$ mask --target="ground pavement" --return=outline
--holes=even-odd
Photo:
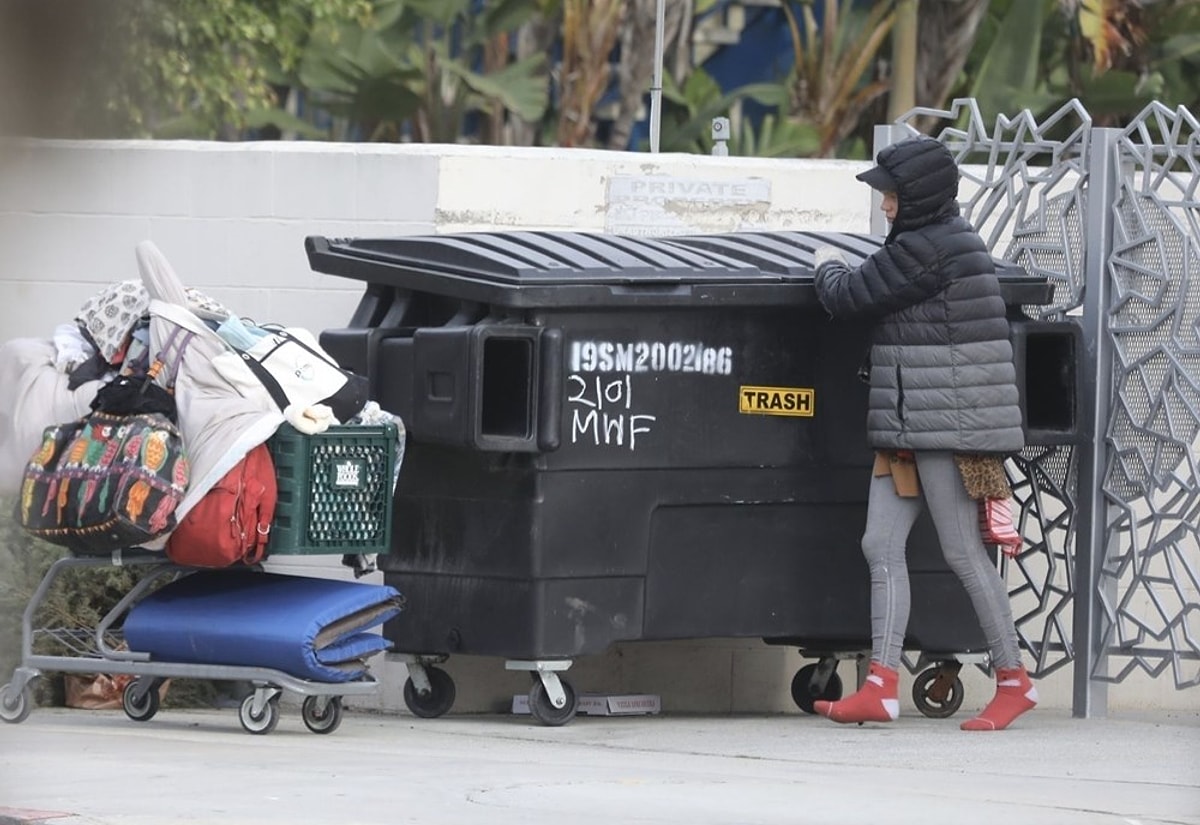
[[[339,730],[324,736],[307,732],[295,707],[285,707],[278,729],[266,736],[243,732],[234,710],[164,711],[148,722],[133,722],[120,713],[38,709],[20,725],[0,725],[0,825],[169,825],[173,823],[393,825],[408,823],[515,825],[563,824],[794,825],[798,823],[1001,823],[1007,825],[1200,823],[1200,713],[1164,712],[1078,721],[1062,711],[1037,710],[1003,733],[960,733],[957,721],[904,716],[892,725],[839,726],[820,718],[801,715],[740,716],[581,717],[560,729],[543,727],[525,717],[463,715],[431,720],[348,711]]]

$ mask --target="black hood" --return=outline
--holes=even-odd
[[[918,136],[888,146],[879,152],[876,159],[878,169],[887,175],[878,175],[878,179],[889,179],[897,194],[898,210],[888,237],[889,241],[899,232],[918,228],[960,213],[957,201],[959,178],[959,170],[948,148],[938,140],[925,136]]]

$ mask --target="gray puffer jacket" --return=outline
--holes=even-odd
[[[871,347],[868,440],[875,449],[938,450],[972,453],[1009,453],[1023,448],[1024,439],[1008,324],[992,258],[980,237],[962,216],[957,202],[958,170],[947,148],[936,139],[919,137],[891,145],[878,154],[877,162],[896,184],[899,211],[884,245],[855,270],[836,260],[821,264],[814,281],[820,302],[834,318],[876,318]]]

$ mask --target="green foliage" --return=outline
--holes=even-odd
[[[1026,108],[1040,112],[1053,105],[1059,97],[1049,91],[1044,80],[1039,79],[1039,69],[1042,62],[1041,47],[1048,16],[1057,13],[1057,0],[1024,0],[1009,4],[1007,10],[996,18],[990,18],[982,29],[969,63],[975,62],[975,54],[982,54],[970,75],[974,78],[967,96],[975,98],[986,123],[992,122],[999,113],[1011,114]],[[983,42],[989,44],[981,53],[979,48]]]
[[[793,118],[781,117],[774,114],[766,114],[757,126],[743,119],[740,129],[734,133],[729,143],[730,155],[745,156],[783,158],[805,157],[815,155],[820,149],[820,134],[816,127]]]
[[[992,121],[999,112],[1011,116],[1027,108],[1037,117],[1055,110],[1072,98],[1078,98],[1100,126],[1126,123],[1156,99],[1170,106],[1184,105],[1193,108],[1200,102],[1200,4],[1190,0],[1166,0],[1145,6],[1141,20],[1145,40],[1133,46],[1123,61],[1103,72],[1091,67],[1077,18],[1065,15],[1059,0],[993,0],[964,72],[965,83],[953,96],[976,98],[985,123]]]
[[[1185,105],[1194,113],[1200,109],[1200,4],[1192,0],[1177,0],[1146,7],[1147,29],[1152,38],[1147,48],[1147,60],[1162,80],[1162,90],[1158,99],[1170,106]]]
[[[482,14],[473,14],[471,0],[374,0],[372,25],[325,25],[317,28],[300,62],[296,78],[317,106],[358,126],[372,139],[399,139],[406,126],[418,141],[453,142],[461,136],[464,119],[471,113],[491,114],[500,108],[531,122],[542,117],[549,103],[549,86],[544,53],[513,63],[489,61],[489,46],[537,13],[537,5],[529,0],[504,0],[486,5]]]
[[[68,134],[145,137],[163,135],[209,138],[234,136],[253,123],[275,122],[280,111],[274,84],[295,69],[313,27],[344,21],[368,22],[371,9],[369,0],[110,0],[102,4],[86,3],[64,25],[83,28],[81,65],[87,69],[74,78],[73,92],[57,131]]]
[[[747,100],[786,111],[788,96],[787,85],[775,83],[749,84],[724,94],[713,78],[702,69],[696,69],[690,74],[682,88],[677,87],[670,76],[664,76],[664,110],[660,136],[660,149],[665,152],[712,153],[711,123],[713,118],[728,115],[740,101]],[[820,146],[820,136],[813,126],[792,119],[769,115],[756,130],[748,121],[740,121],[735,127],[727,148],[731,155],[774,157],[791,157],[811,155]]]
[[[19,663],[21,655],[21,621],[25,607],[31,599],[38,583],[55,560],[63,555],[61,549],[34,539],[22,530],[12,517],[13,501],[0,498],[0,682],[7,682],[9,674]],[[69,606],[67,599],[59,599],[53,608],[60,613],[65,612]]]
[[[872,75],[873,65],[886,43],[895,21],[894,3],[880,2],[859,7],[851,0],[821,0],[822,19],[818,25],[814,9],[819,0],[794,0],[783,4],[792,41],[794,59],[789,78],[791,97],[787,111],[793,116],[813,125],[820,136],[818,150],[809,154],[827,157],[836,155],[839,145],[854,132],[871,104],[890,90],[890,80]]]

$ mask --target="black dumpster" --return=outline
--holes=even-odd
[[[574,657],[602,652],[616,641],[755,636],[816,653],[869,647],[868,578],[860,547],[871,453],[865,442],[866,387],[855,376],[868,347],[863,327],[829,322],[812,288],[812,250],[824,244],[839,246],[852,263],[876,249],[880,240],[863,235],[782,232],[657,239],[559,232],[509,232],[354,240],[306,239],[312,269],[365,282],[365,293],[347,329],[325,331],[320,342],[346,366],[370,378],[373,396],[408,424],[408,449],[395,499],[392,553],[380,559],[387,582],[403,588],[412,609],[384,632],[411,663],[405,699],[418,715],[439,716],[453,703],[453,682],[428,662],[456,653],[500,656],[536,673],[530,708],[545,723],[559,724],[575,714],[575,692],[555,675]],[[927,518],[909,539],[913,608],[906,647],[945,654],[981,651],[985,644],[964,591],[943,560]],[[1007,267],[1000,280],[1011,311],[1051,300],[1047,282]],[[1073,427],[1074,406],[1048,404],[1056,426]],[[817,692],[827,696],[826,667]]]

